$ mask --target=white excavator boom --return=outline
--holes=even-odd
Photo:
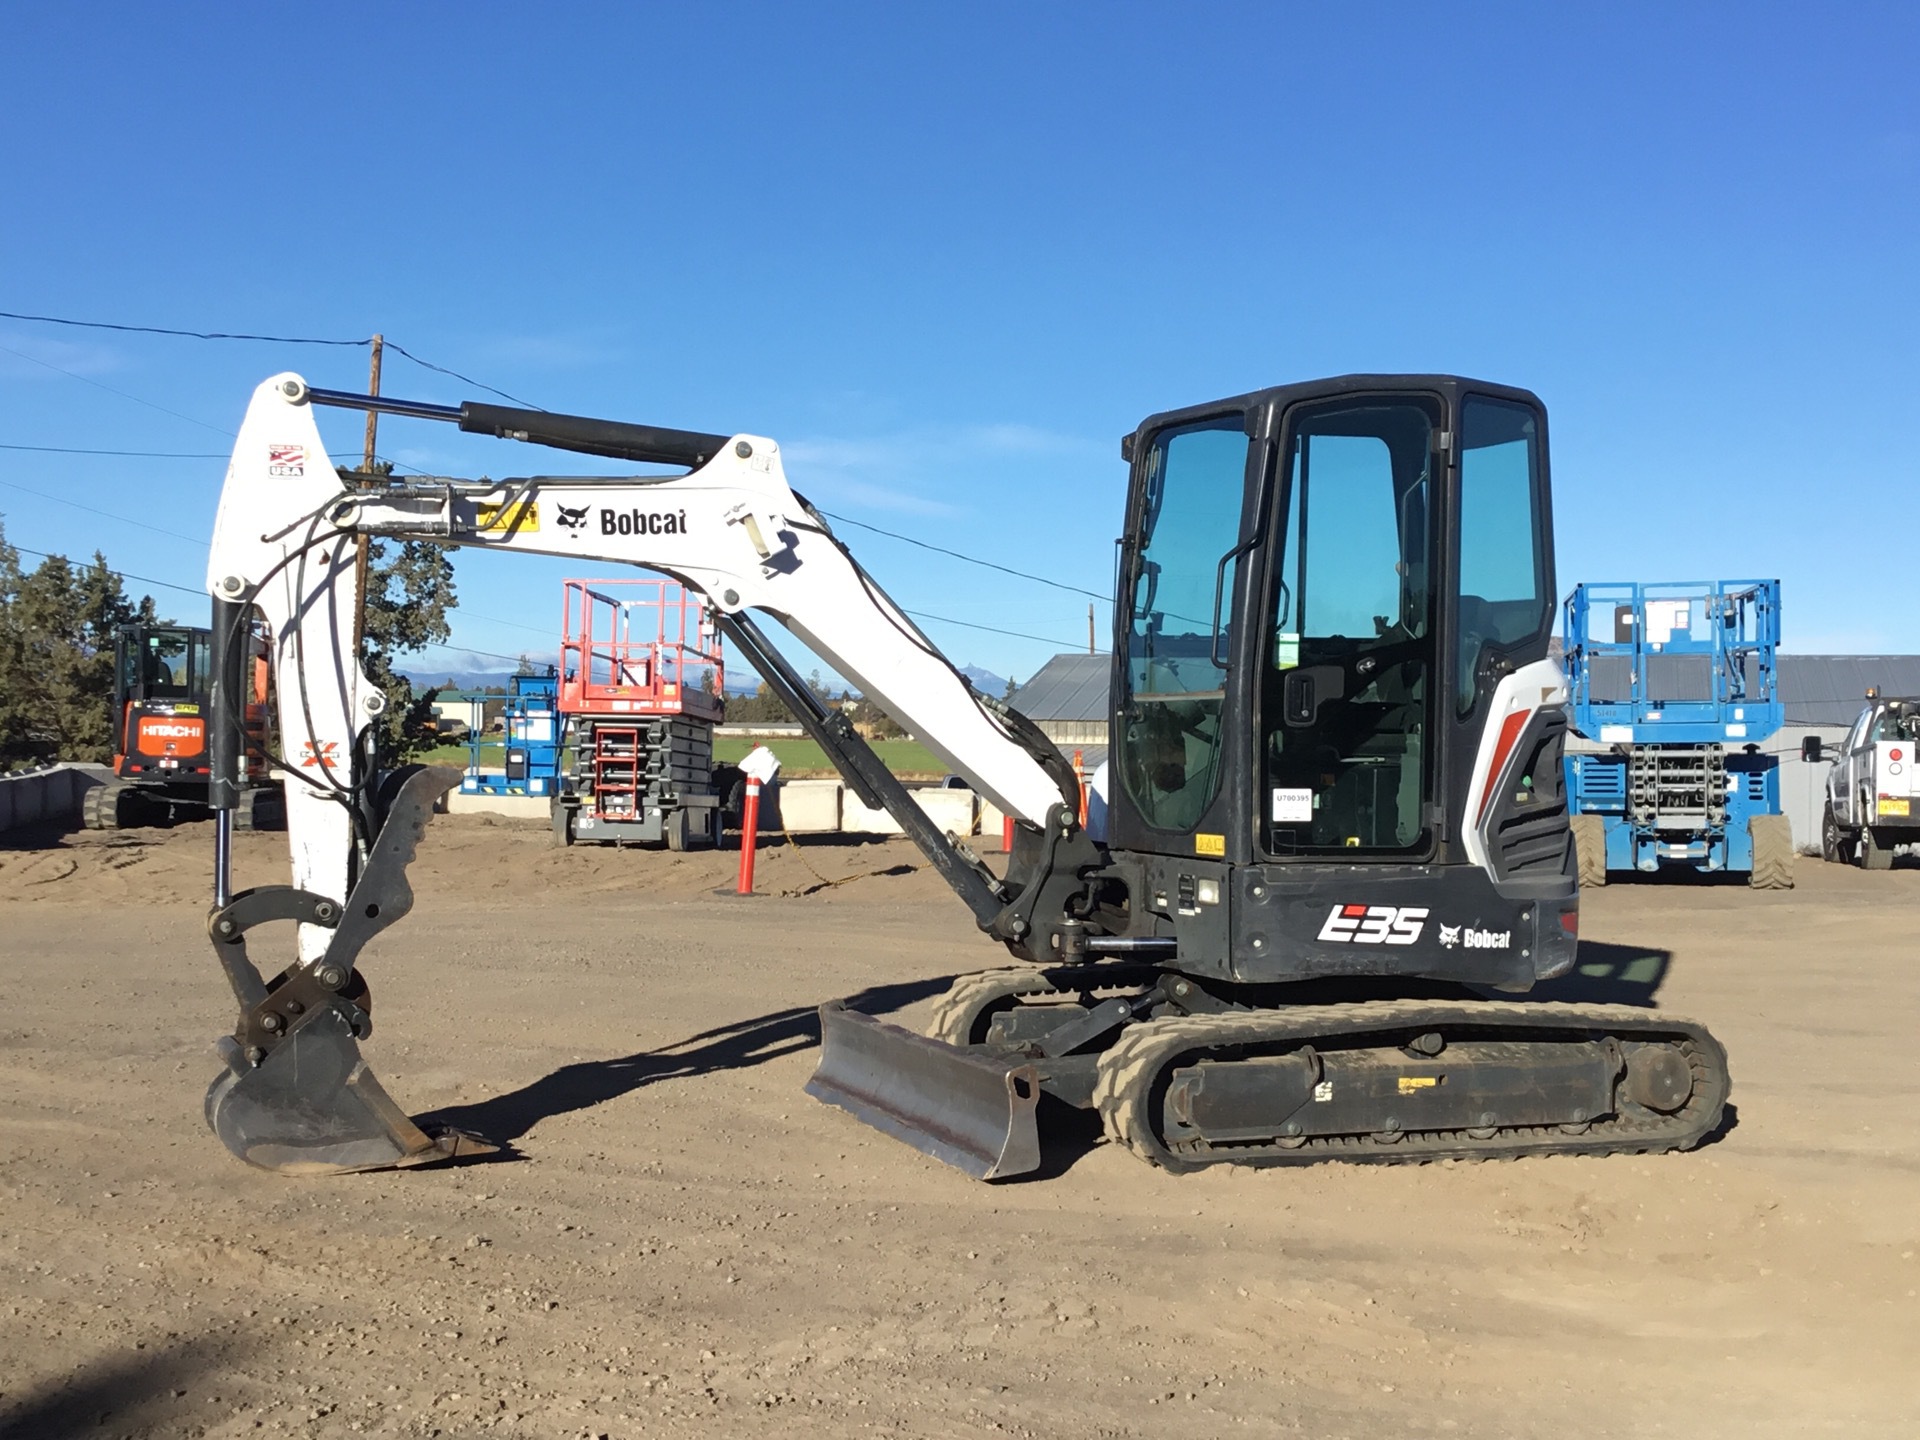
[[[1005,813],[1039,824],[1061,797],[1058,783],[1008,732],[1004,721],[861,569],[787,483],[778,444],[758,435],[733,436],[687,475],[601,479],[545,477],[489,483],[415,480],[383,492],[344,487],[319,435],[305,381],[285,373],[258,386],[243,423],[223,489],[207,575],[215,600],[251,599],[272,631],[296,886],[344,900],[354,833],[341,793],[351,787],[353,756],[385,699],[359,666],[354,647],[356,534],[641,566],[667,574],[708,598],[723,616],[757,609],[771,615]],[[325,945],[325,935],[306,926],[302,957],[313,959]]]

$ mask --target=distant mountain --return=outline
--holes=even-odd
[[[967,665],[959,668],[961,673],[971,681],[975,689],[981,693],[997,699],[1004,697],[1010,683],[1007,678],[978,666]]]
[[[416,693],[434,687],[477,691],[493,688],[504,690],[508,688],[513,671],[483,671],[403,669],[399,672],[413,683]]]

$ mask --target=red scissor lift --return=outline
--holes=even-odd
[[[561,842],[664,843],[674,851],[717,842],[721,798],[713,785],[712,733],[724,714],[722,646],[704,598],[667,579],[566,580],[558,703],[576,758],[554,804],[554,830]]]

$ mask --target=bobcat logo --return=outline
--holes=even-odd
[[[558,505],[558,522],[564,527],[574,531],[582,530],[586,525],[590,506],[583,506],[576,508]]]
[[[1450,926],[1442,924],[1439,928],[1439,942],[1441,946],[1449,948],[1455,947],[1460,943],[1461,929],[1460,925]]]

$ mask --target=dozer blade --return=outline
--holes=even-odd
[[[229,1055],[229,1070],[214,1081],[206,1098],[206,1117],[211,1128],[230,1152],[247,1163],[283,1174],[299,1176],[411,1166],[491,1152],[498,1148],[455,1131],[430,1137],[400,1110],[364,1062],[357,1045],[351,1003],[339,999],[309,1011],[258,1066],[248,1065],[231,1038],[221,1043]]]
[[[1034,1066],[1025,1062],[992,1059],[850,1010],[836,1000],[820,1007],[821,1057],[807,1093],[978,1179],[994,1179],[1036,1170],[1040,1163],[1036,1110],[1040,1088]]]

